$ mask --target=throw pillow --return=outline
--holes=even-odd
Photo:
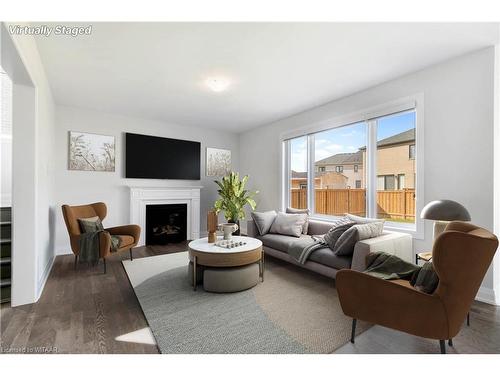
[[[307,217],[307,214],[290,214],[279,212],[271,226],[270,233],[280,234],[292,236],[296,237],[300,237],[302,232],[304,223]]]
[[[410,283],[416,289],[425,293],[432,294],[438,286],[439,279],[433,267],[433,263],[430,261],[425,263],[422,267],[419,272],[415,272]]]
[[[333,250],[335,255],[340,256],[351,256],[353,253],[355,244],[358,240],[358,231],[356,225],[352,225],[349,229],[345,230],[340,236],[336,242]]]
[[[337,241],[344,232],[356,223],[345,218],[341,219],[336,221],[332,227],[323,237],[323,241],[328,245],[330,249],[334,250]]]
[[[381,222],[372,222],[364,224],[358,224],[356,225],[358,232],[358,241],[361,240],[377,237],[383,234],[384,223],[383,221]]]
[[[78,219],[78,220],[82,233],[86,233],[95,232],[97,231],[104,230],[102,223],[99,217],[95,215],[95,217],[86,218]]]
[[[383,232],[383,228],[384,222],[379,221],[377,222],[373,222],[362,224],[356,224],[352,226],[343,233],[338,239],[333,250],[334,250],[335,255],[341,256],[339,255],[349,256],[353,254],[355,245],[358,241],[366,239],[380,236]]]
[[[385,222],[385,220],[383,219],[375,219],[357,216],[352,214],[346,213],[345,216],[347,218],[355,222],[357,223],[355,224],[364,224],[374,222]]]
[[[256,225],[260,235],[264,235],[268,233],[277,215],[276,211],[268,211],[266,212],[251,212],[251,215]]]
[[[309,218],[310,210],[308,209],[298,209],[289,207],[286,209],[286,213],[297,214],[305,214],[307,215],[305,223],[304,223],[302,232],[303,234],[307,234],[308,232],[309,222]]]

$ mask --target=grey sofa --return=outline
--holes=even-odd
[[[312,253],[308,260],[303,264],[298,262],[288,254],[287,250],[289,245],[294,241],[300,240],[296,237],[270,233],[260,236],[256,225],[252,219],[247,222],[247,235],[259,239],[263,242],[263,249],[266,255],[281,259],[288,262],[313,271],[333,279],[339,269],[351,269],[359,271],[366,269],[365,259],[367,254],[376,251],[383,251],[397,256],[409,262],[413,262],[412,237],[408,234],[388,231],[384,231],[382,235],[378,237],[360,241],[356,243],[352,257],[348,256],[337,256],[328,248],[318,250]],[[309,219],[308,235],[317,235],[324,234],[331,228],[332,224],[328,222],[313,220]]]

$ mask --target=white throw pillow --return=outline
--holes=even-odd
[[[279,212],[276,217],[273,223],[269,232],[271,233],[287,235],[296,237],[300,237],[302,233],[303,226],[307,218],[307,214],[290,214]]]
[[[307,234],[308,232],[309,222],[309,218],[310,210],[308,209],[300,209],[289,207],[286,209],[286,213],[295,214],[306,214],[306,220],[303,226],[302,234]]]
[[[376,221],[378,222],[373,222],[355,225],[356,228],[358,232],[358,241],[376,237],[382,235],[384,226],[384,222],[382,221]]]

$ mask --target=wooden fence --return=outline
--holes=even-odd
[[[315,213],[340,216],[347,212],[357,215],[365,216],[366,212],[366,189],[315,189]],[[414,222],[415,218],[415,189],[401,189],[403,190],[381,191],[377,191],[377,207],[378,217],[396,220]],[[297,208],[303,208],[307,207],[307,189],[292,189],[291,194],[291,206]]]

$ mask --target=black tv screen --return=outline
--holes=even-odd
[[[126,133],[126,178],[176,179],[189,180],[200,180],[200,155],[201,143],[197,142],[129,133]]]

